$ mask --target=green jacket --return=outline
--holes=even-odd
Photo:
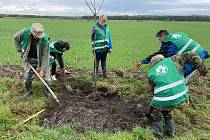
[[[177,50],[176,54],[182,54],[180,53],[191,51],[189,52],[194,52],[198,55],[201,56],[201,52],[205,50],[202,46],[195,41],[188,37],[185,33],[181,32],[176,32],[178,33],[169,33],[169,34],[163,41],[163,42],[167,42],[170,41],[177,46],[178,49]]]
[[[182,70],[186,63],[190,63],[194,64],[196,69],[199,71],[204,71],[208,70],[201,58],[193,53],[187,52],[188,53],[183,53],[179,55],[175,55],[170,58],[166,58],[161,61],[157,62],[156,65],[151,68],[148,73],[149,81],[152,90],[154,87],[154,96],[151,102],[151,106],[156,107],[171,106],[182,103],[183,101],[187,99],[188,95],[188,92],[186,86],[185,81],[183,81],[184,77],[182,71]],[[168,99],[172,99],[173,100],[168,100]],[[174,98],[177,97],[179,98]]]
[[[177,105],[182,103],[186,100],[188,99],[188,92],[184,77],[184,76],[180,74],[171,58],[166,58],[156,64],[148,73],[148,77],[155,83],[154,97],[152,98],[151,105],[152,106],[156,108],[158,107],[171,106]]]
[[[14,43],[16,48],[19,53],[23,53],[23,59],[26,60],[28,56],[29,50],[30,52],[31,35],[31,28],[29,27],[27,28],[25,28],[18,32],[14,35]],[[48,67],[49,65],[49,54],[48,39],[47,35],[46,35],[37,43],[37,47],[38,65],[38,69],[40,69],[42,70]]]
[[[56,42],[57,41],[54,41],[49,44],[50,50],[50,52],[53,52],[62,54],[64,53],[60,51],[55,48],[54,45]]]
[[[103,30],[101,27],[99,23],[97,22],[95,26],[92,26],[94,27],[92,28],[97,30],[97,34],[93,37],[92,37],[91,41],[92,39],[92,49],[96,51],[96,53],[105,52],[107,51],[108,53],[109,45],[109,29],[108,25],[105,24]]]
[[[64,53],[60,51],[54,47],[54,45],[56,42],[57,41],[52,41],[54,42],[49,43],[50,53],[57,53],[62,54]],[[52,64],[55,60],[54,56],[50,55],[49,61],[50,67]]]

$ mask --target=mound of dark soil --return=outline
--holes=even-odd
[[[76,91],[70,93],[61,88],[60,91],[59,99],[61,103],[59,105],[52,100],[48,104],[48,106],[39,124],[44,126],[55,127],[61,124],[71,124],[74,128],[80,132],[82,132],[86,129],[93,129],[97,131],[104,131],[106,130],[115,132],[119,130],[130,130],[136,126],[145,126],[145,113],[146,107],[144,100],[134,100],[122,98],[115,93],[111,93],[106,87],[102,87],[98,88],[97,94],[93,94],[93,88],[92,83],[78,81],[78,86],[76,86],[74,80],[74,85],[71,87]],[[104,97],[102,93],[109,93],[106,95],[112,95]]]
[[[46,110],[43,114],[39,122],[40,125],[45,126],[54,127],[58,126],[62,124],[69,124],[73,127],[80,132],[82,132],[86,129],[93,129],[97,131],[110,131],[115,132],[119,130],[130,130],[136,126],[145,126],[145,113],[147,104],[144,99],[133,100],[131,99],[127,99],[118,95],[117,91],[113,91],[107,87],[98,87],[97,92],[94,92],[94,88],[92,82],[88,81],[80,80],[76,78],[73,78],[66,82],[70,84],[73,90],[74,91],[70,92],[65,88],[61,85],[58,87],[56,87],[57,93],[59,93],[58,97],[60,101],[60,106],[53,100],[49,100]],[[16,66],[5,65],[0,67],[0,77],[13,77],[17,78],[23,76],[23,68]],[[127,72],[125,73],[121,71],[112,71],[108,73],[112,77],[129,77],[141,79],[143,77],[140,73],[136,72],[137,73]],[[85,70],[79,70],[67,69],[71,72],[70,77],[84,76],[91,73]]]

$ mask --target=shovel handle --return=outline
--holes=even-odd
[[[32,65],[28,63],[30,67],[38,77],[46,87],[49,91],[53,97],[56,101],[56,102],[60,103],[57,97],[48,85],[43,79],[32,66]]]

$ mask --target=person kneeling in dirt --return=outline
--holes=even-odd
[[[70,49],[70,46],[68,42],[62,41],[55,41],[51,43],[50,44],[50,58],[51,72],[51,76],[52,80],[57,80],[55,74],[56,76],[56,66],[57,68],[56,60],[56,58],[58,62],[61,70],[61,74],[63,77],[66,73],[70,73],[68,71],[64,70],[64,64],[63,57],[62,57],[64,52]]]
[[[32,92],[32,82],[34,78],[34,72],[31,68],[30,65],[35,69],[36,69],[39,75],[44,78],[48,85],[52,84],[51,83],[50,73],[49,64],[49,51],[48,38],[46,34],[44,32],[44,27],[39,23],[34,23],[33,22],[32,27],[25,28],[21,30],[14,35],[14,43],[18,53],[19,53],[21,57],[24,61],[24,80],[26,91],[26,93],[22,97],[27,98]],[[47,90],[45,93],[48,94]]]
[[[103,75],[106,78],[108,78],[106,67],[106,63],[107,55],[108,51],[110,54],[112,50],[112,42],[110,33],[109,28],[109,27],[106,23],[108,19],[107,16],[99,16],[98,22],[93,26],[91,36],[92,46],[93,52],[95,56],[94,67],[94,73],[98,78],[98,71],[100,60],[101,62],[101,64]]]
[[[194,54],[190,53],[184,53],[180,55],[175,55],[172,57],[168,58],[164,58],[164,56],[159,54],[151,58],[150,65],[151,69],[148,72],[149,83],[151,84],[152,89],[154,89],[154,92],[152,100],[151,100],[149,108],[146,115],[148,119],[152,121],[151,128],[152,131],[154,135],[161,139],[163,138],[163,125],[161,117],[161,112],[164,117],[166,133],[168,137],[173,137],[175,132],[174,125],[173,116],[172,118],[171,112],[174,108],[177,105],[181,104],[186,101],[189,97],[189,95],[185,80],[183,74],[183,68],[186,63],[190,63],[194,64],[196,69],[200,72],[200,75],[205,76],[207,73],[207,69],[204,63],[200,57]]]

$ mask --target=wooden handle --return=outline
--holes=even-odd
[[[35,73],[42,82],[50,92],[53,97],[56,101],[56,102],[60,103],[57,97],[53,92],[48,85],[43,79],[32,66],[33,65],[29,64],[30,67]]]

